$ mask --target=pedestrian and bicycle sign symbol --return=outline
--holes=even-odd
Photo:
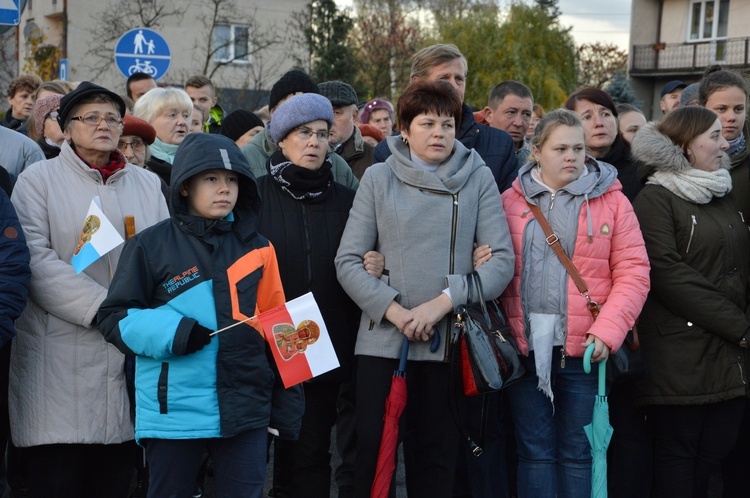
[[[169,47],[163,37],[155,31],[145,28],[137,28],[124,33],[117,43],[115,50],[115,59],[118,69],[126,78],[137,72],[149,74],[156,80],[160,79],[168,70],[171,60],[171,53]],[[1,3],[7,0],[0,0]]]
[[[0,25],[18,25],[20,21],[20,8],[19,4],[20,0],[0,0]]]

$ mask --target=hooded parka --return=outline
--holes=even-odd
[[[218,330],[283,304],[285,300],[273,246],[255,230],[260,202],[255,180],[243,155],[231,140],[220,135],[192,134],[179,146],[172,169],[170,202],[173,217],[136,236],[127,244],[109,294],[98,315],[101,333],[122,351],[136,355],[136,438],[184,439],[230,437],[250,430],[271,426],[278,430],[282,437],[295,438],[299,430],[303,406],[300,386],[284,390],[257,320],[236,326],[213,337],[208,345],[193,354],[184,355],[189,335],[196,322],[212,330]],[[233,211],[225,219],[209,219],[189,214],[185,198],[181,195],[179,186],[195,175],[211,169],[227,169],[238,173],[239,193]]]
[[[750,234],[731,192],[723,197],[713,197],[707,204],[699,204],[683,199],[663,186],[647,184],[634,201],[634,209],[639,219],[651,263],[652,288],[639,320],[641,346],[650,373],[636,385],[643,404],[691,405],[714,403],[747,395],[746,351],[738,345],[743,336],[750,338],[750,322],[748,315],[750,272]],[[648,123],[634,138],[632,149],[637,159],[644,163],[640,173],[643,182],[655,171],[676,172],[692,168],[681,149],[657,130],[657,123]]]

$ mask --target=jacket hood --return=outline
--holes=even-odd
[[[631,144],[632,155],[640,162],[638,173],[639,180],[644,183],[655,171],[673,172],[686,171],[692,168],[681,147],[673,143],[671,139],[658,130],[658,122],[649,122],[636,134]],[[720,166],[729,169],[730,165],[730,159],[725,153]]]
[[[589,200],[600,196],[610,189],[621,190],[621,184],[615,183],[617,179],[617,169],[609,163],[600,162],[587,154],[584,163],[588,173],[560,189],[576,196],[585,195]],[[526,198],[531,199],[543,192],[548,192],[547,188],[532,179],[531,171],[539,164],[535,161],[530,161],[520,168],[517,180],[513,182],[513,187]]]
[[[237,145],[228,138],[221,135],[204,133],[194,133],[187,136],[179,146],[171,169],[169,205],[172,213],[180,215],[187,215],[187,204],[184,197],[179,194],[180,186],[188,179],[202,172],[213,169],[226,169],[236,172],[239,176],[239,186],[238,199],[233,211],[235,218],[250,215],[254,221],[260,209],[261,201],[255,177],[251,171],[248,161]]]
[[[446,190],[453,194],[457,193],[463,186],[475,170],[486,166],[484,161],[474,149],[467,149],[458,139],[454,140],[454,148],[447,160],[440,165],[434,174],[418,167],[412,162],[409,147],[402,140],[402,136],[388,136],[386,140],[392,154],[386,161],[399,180],[410,185],[431,189]]]

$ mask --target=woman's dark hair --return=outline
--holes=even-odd
[[[432,81],[418,80],[408,86],[398,100],[397,107],[397,112],[400,130],[408,130],[413,119],[420,114],[431,112],[441,116],[454,117],[456,130],[460,125],[462,110],[461,100],[456,90],[451,84],[444,81]]]
[[[587,87],[576,91],[569,96],[564,105],[565,108],[572,111],[575,111],[576,103],[581,100],[585,100],[602,106],[608,108],[616,118],[618,114],[616,106],[609,94],[599,88]]]
[[[708,130],[716,121],[718,117],[714,112],[704,107],[696,106],[690,106],[688,107],[679,107],[664,117],[658,126],[659,132],[671,139],[673,143],[680,147],[685,155],[687,153],[687,149],[690,143],[697,137]]]
[[[698,105],[705,106],[710,95],[717,91],[732,87],[736,87],[742,90],[747,98],[748,92],[748,85],[741,75],[734,72],[724,69],[719,65],[713,65],[707,68],[699,85],[698,92]]]

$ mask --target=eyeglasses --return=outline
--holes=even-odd
[[[89,126],[96,127],[103,121],[110,127],[122,126],[123,122],[120,118],[113,114],[108,114],[104,116],[91,112],[93,113],[88,113],[82,116],[71,117],[71,120],[76,120],[81,122]]]
[[[325,130],[318,131],[316,132],[309,128],[305,127],[299,127],[292,130],[297,132],[298,136],[304,141],[308,141],[314,134],[317,137],[318,141],[328,142],[329,138],[329,131]]]
[[[50,111],[45,117],[45,119],[51,119],[55,121],[57,121],[58,117],[58,112],[56,111]]]
[[[122,151],[126,150],[129,145],[134,151],[144,151],[146,144],[141,140],[136,139],[129,142],[123,140],[119,140],[117,148]]]

